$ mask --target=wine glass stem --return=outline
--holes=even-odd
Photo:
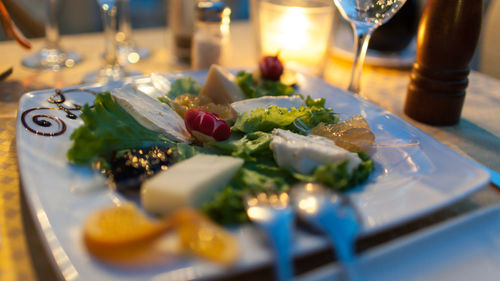
[[[351,93],[359,94],[360,90],[361,74],[370,38],[373,31],[374,30],[362,27],[358,27],[353,24],[352,26],[353,28],[355,37],[354,48],[355,57],[354,58],[351,76],[350,83],[348,89]]]
[[[105,38],[105,67],[114,67],[119,66],[117,54],[117,46],[115,38],[116,34],[116,5],[111,5],[103,4],[101,7],[103,17]]]
[[[59,31],[57,21],[57,4],[58,0],[45,0],[46,8],[45,34],[46,47],[50,49],[59,49]]]
[[[131,39],[132,28],[130,20],[130,14],[129,9],[130,1],[128,0],[119,0],[120,9],[119,16],[119,32],[122,33],[123,38],[122,41],[126,43]]]

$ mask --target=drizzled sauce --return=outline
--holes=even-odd
[[[66,113],[66,117],[73,120],[79,117],[71,111],[81,111],[82,105],[74,104],[70,107],[65,106],[64,104],[67,100],[65,94],[70,93],[84,92],[96,96],[97,93],[88,89],[70,89],[64,90],[56,89],[55,94],[48,98],[48,102],[57,106],[57,108],[41,107],[30,108],[24,111],[21,116],[21,122],[26,130],[37,135],[52,137],[61,135],[66,132],[67,127],[64,121],[59,117],[43,113],[32,115],[34,111],[49,111],[54,110],[58,111],[61,110]],[[52,132],[48,132],[47,129],[52,127],[57,126],[56,130]],[[31,122],[27,122],[28,119],[31,118]]]
[[[30,127],[26,121],[26,116],[33,111],[38,110],[58,110],[55,108],[51,108],[37,107],[24,111],[21,117],[21,121],[24,127],[29,131],[35,134],[43,136],[47,136],[51,137],[61,135],[65,133],[66,129],[66,124],[61,118],[45,114],[38,114],[32,117],[32,122],[38,126],[44,128],[48,128],[52,126],[54,122],[57,126],[57,131],[53,132],[44,132]],[[47,120],[53,121],[51,122]]]

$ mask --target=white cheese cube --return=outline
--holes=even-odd
[[[205,83],[202,88],[199,95],[208,97],[210,100],[216,104],[229,104],[235,101],[242,100],[245,98],[244,94],[237,84],[234,76],[220,66],[216,65],[212,65],[209,70]]]
[[[163,134],[175,141],[190,142],[191,136],[185,127],[184,120],[172,109],[167,105],[144,94],[136,89],[131,85],[127,85],[122,88],[112,90],[112,95],[118,104],[122,107],[137,120],[140,124],[149,129]]]
[[[297,108],[297,109],[301,106],[305,106],[305,104],[301,98],[297,96],[288,97],[286,96],[265,96],[263,97],[243,100],[232,103],[231,106],[240,116],[245,112],[249,112],[257,108],[261,107],[266,109],[273,105],[275,105],[281,108],[288,108],[286,109]]]
[[[291,168],[300,173],[305,174],[309,174],[313,172],[316,167],[330,162],[337,163],[349,160],[347,166],[348,172],[351,173],[362,162],[357,154],[346,150],[338,146],[331,140],[327,138],[313,135],[305,136],[294,133],[286,130],[278,129],[274,129],[272,133],[273,137],[270,145],[273,152],[274,158],[279,167]]]
[[[234,157],[199,154],[191,158],[176,164],[163,171],[144,182],[141,191],[141,196],[142,206],[149,212],[160,214],[166,214],[171,212],[180,207],[186,206],[193,207],[199,207],[213,196],[218,191],[226,185],[232,179],[234,175],[243,164],[243,159]]]

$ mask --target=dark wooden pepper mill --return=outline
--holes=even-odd
[[[419,24],[417,43],[417,58],[412,70],[410,83],[408,87],[404,111],[408,116],[418,121],[433,125],[453,125],[459,121],[461,112],[465,97],[465,91],[468,84],[469,65],[475,51],[480,33],[483,0],[428,0]]]

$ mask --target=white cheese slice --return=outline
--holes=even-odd
[[[289,109],[294,108],[299,108],[299,106],[305,106],[305,104],[301,98],[297,96],[288,97],[286,96],[264,96],[264,97],[249,99],[244,100],[235,102],[231,104],[232,108],[239,114],[237,115],[242,115],[244,112],[248,112],[260,107],[266,109],[273,105],[275,105],[281,108],[285,108]]]
[[[237,171],[243,164],[243,159],[234,157],[199,154],[191,158],[176,164],[161,172],[144,182],[141,191],[141,196],[142,206],[149,212],[160,214],[166,214],[171,212],[180,207],[186,206],[195,207],[199,207],[229,182]]]
[[[121,106],[137,120],[140,124],[149,129],[166,135],[166,136],[175,141],[190,142],[191,136],[185,127],[184,120],[172,109],[167,105],[158,101],[147,95],[135,89],[133,85],[127,85],[122,88],[112,90],[112,94],[116,101]]]
[[[244,94],[237,84],[234,76],[220,66],[216,65],[212,65],[209,70],[205,83],[202,88],[199,95],[202,96],[207,96],[210,100],[216,104],[229,104],[235,101],[246,99],[245,98]]]
[[[346,150],[338,146],[331,140],[327,138],[313,135],[305,136],[294,133],[286,130],[278,129],[274,129],[272,133],[273,137],[270,145],[273,152],[274,158],[279,167],[291,168],[300,173],[307,174],[312,173],[317,166],[325,164],[329,162],[337,163],[349,160],[347,166],[348,172],[351,173],[362,162],[357,154]]]

